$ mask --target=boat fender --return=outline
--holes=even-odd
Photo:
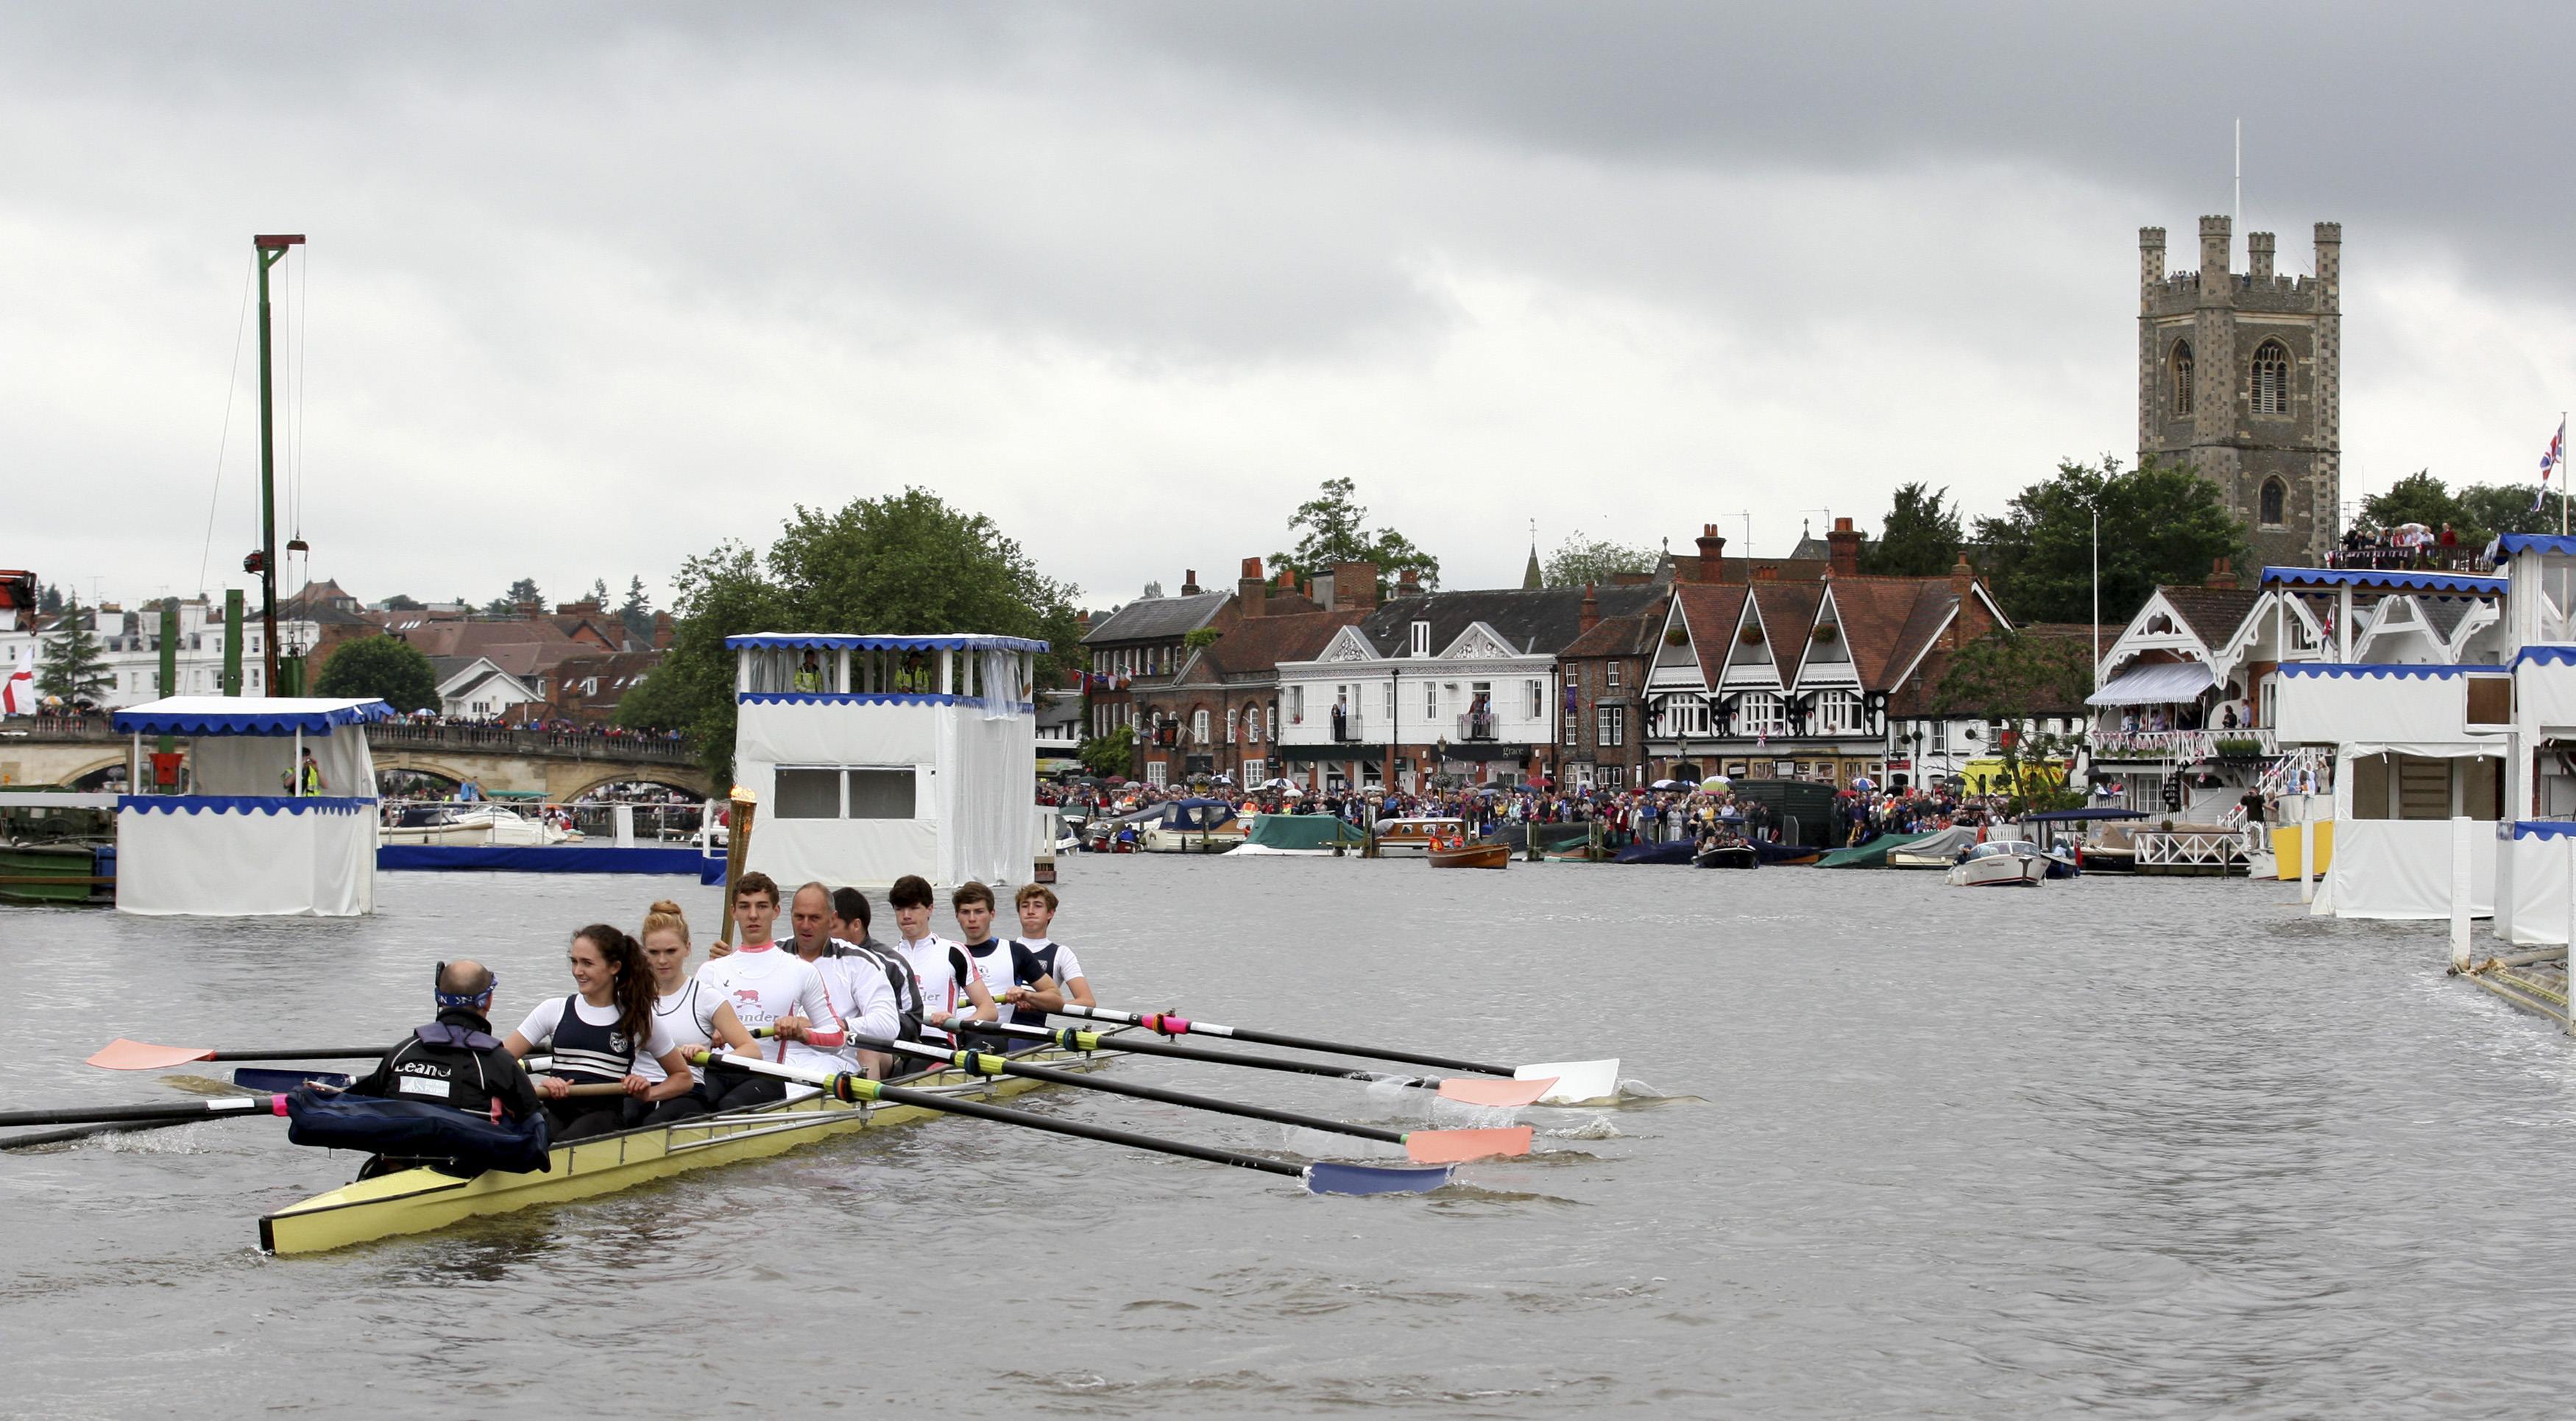
[[[550,1172],[548,1120],[542,1111],[521,1122],[492,1119],[425,1102],[319,1092],[302,1086],[281,1097],[292,1143],[412,1159],[451,1159],[476,1171],[495,1170],[517,1173]]]

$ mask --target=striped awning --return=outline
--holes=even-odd
[[[2122,706],[2184,703],[2195,699],[2214,683],[2214,676],[2207,664],[2199,662],[2172,662],[2138,666],[2112,679],[2086,699],[2086,704],[2097,706]]]

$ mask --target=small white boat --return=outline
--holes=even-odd
[[[1947,870],[1945,881],[1949,886],[2038,886],[2048,878],[2049,862],[2034,843],[2016,840],[1993,840],[1972,847],[1958,863]]]
[[[532,846],[560,844],[576,837],[540,818],[526,818],[503,806],[488,803],[403,806],[396,823],[382,827],[379,842],[394,844],[493,845]]]

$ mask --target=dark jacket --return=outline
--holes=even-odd
[[[447,1008],[386,1055],[368,1075],[351,1084],[350,1093],[448,1106],[472,1114],[489,1117],[496,1101],[505,1119],[524,1120],[542,1108],[534,1086],[518,1060],[490,1033],[488,1020],[468,1008]]]

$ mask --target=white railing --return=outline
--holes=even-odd
[[[2197,729],[2154,731],[2094,730],[2087,735],[2090,746],[2097,756],[2182,760],[2212,758],[2221,754],[2222,744],[2228,754],[2252,753],[2267,756],[2278,754],[2277,735],[2269,728]]]
[[[2239,830],[2214,829],[2138,830],[2132,833],[2136,867],[2201,867],[2223,869],[2242,866],[2246,861],[2244,838]]]

